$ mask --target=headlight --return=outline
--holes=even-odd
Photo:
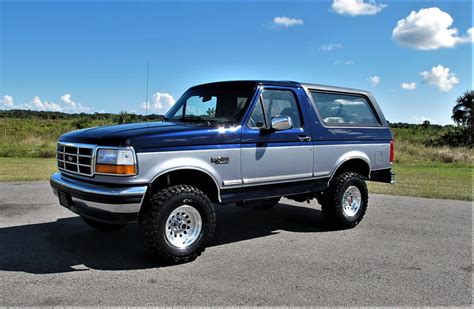
[[[98,150],[96,156],[96,161],[95,172],[102,174],[129,175],[135,175],[137,171],[136,165],[135,154],[132,148],[112,149],[102,148]]]

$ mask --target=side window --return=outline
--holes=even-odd
[[[266,118],[269,122],[271,118],[283,115],[288,116],[292,119],[294,129],[302,126],[301,118],[297,101],[293,92],[288,90],[264,90],[262,94],[263,102],[260,100],[255,106],[249,119],[248,125],[250,128],[257,129],[263,128],[267,126],[266,122]]]
[[[323,122],[329,125],[338,125],[343,124],[357,126],[378,126],[379,122],[366,98],[360,96],[347,94],[325,93],[312,91],[311,94],[318,109]]]
[[[262,104],[260,100],[259,100],[255,106],[250,117],[248,122],[248,126],[253,129],[260,129],[266,127],[264,113],[263,114]]]
[[[265,114],[269,120],[274,117],[282,115],[291,117],[293,123],[293,127],[297,128],[301,127],[301,119],[298,104],[295,96],[293,92],[288,90],[264,90],[262,95]]]
[[[265,109],[265,113],[268,119],[282,115],[283,116],[289,116],[293,122],[293,128],[301,128],[301,119],[297,101],[295,95],[292,91],[288,90],[264,90],[262,95],[263,99],[263,104]]]

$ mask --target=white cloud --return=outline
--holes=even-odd
[[[342,105],[363,105],[365,104],[365,100],[361,99],[350,100],[344,99],[337,99],[333,102],[336,102]]]
[[[334,0],[332,6],[332,10],[336,13],[344,15],[349,15],[353,16],[362,15],[374,15],[378,13],[382,10],[388,5],[384,4],[378,4],[373,0],[366,1],[362,0]]]
[[[425,121],[429,121],[431,123],[436,123],[436,120],[433,119],[428,117],[420,116],[413,116],[409,119],[413,122],[418,123],[423,123]]]
[[[142,103],[142,108],[145,109],[148,107],[148,110],[159,114],[163,114],[167,112],[175,102],[175,100],[170,94],[166,93],[163,93],[157,92],[152,95],[152,99],[151,102],[146,103]]]
[[[415,82],[404,82],[401,84],[401,88],[405,89],[406,90],[412,90],[416,89],[416,85],[417,86]]]
[[[301,19],[295,18],[290,18],[285,16],[281,16],[279,17],[275,17],[273,20],[274,25],[281,27],[285,27],[286,28],[297,25],[301,25],[305,22]]]
[[[350,65],[354,64],[354,61],[350,60],[345,61],[339,60],[335,61],[334,60],[333,64],[338,65]]]
[[[438,87],[442,91],[447,92],[452,90],[455,85],[459,83],[459,80],[455,73],[450,73],[450,69],[441,65],[432,68],[431,71],[425,71],[420,73],[426,83]]]
[[[467,42],[474,43],[474,27],[472,27],[467,30]]]
[[[375,87],[376,86],[380,83],[380,79],[381,80],[379,76],[372,76],[368,78],[369,81],[372,85],[373,86]]]
[[[441,48],[445,48],[454,47],[459,44],[468,43],[473,41],[474,28],[468,28],[466,36],[459,36],[457,28],[451,28],[454,19],[447,13],[436,7],[431,8],[423,8],[417,12],[413,11],[405,18],[398,21],[396,26],[393,30],[392,34],[392,38],[400,45],[422,50],[435,50]]]
[[[7,108],[11,108],[14,107],[14,101],[12,96],[6,95],[5,95],[2,100],[2,102],[3,106]]]
[[[62,101],[64,104],[64,110],[67,112],[78,113],[82,113],[82,112],[86,113],[91,111],[89,107],[84,107],[81,103],[77,103],[71,99],[71,94],[64,94],[64,95],[60,97]]]
[[[35,96],[33,100],[28,104],[26,104],[26,107],[30,107],[30,106],[34,107],[31,109],[34,109],[42,111],[54,111],[58,112],[63,110],[63,108],[58,104],[51,102],[46,101],[42,101],[38,96]]]
[[[339,49],[343,47],[343,45],[338,43],[327,43],[329,44],[324,44],[321,46],[321,50],[324,51],[330,52],[336,49]]]
[[[64,104],[59,104],[52,102],[41,100],[39,96],[36,96],[29,102],[21,104],[15,104],[13,99],[11,96],[5,95],[3,98],[1,107],[7,109],[37,110],[40,111],[49,111],[70,113],[91,112],[91,109],[73,101],[70,94],[66,94],[60,97],[63,103]]]

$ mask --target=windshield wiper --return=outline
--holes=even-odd
[[[227,125],[233,123],[232,121],[226,120],[214,119],[210,118],[206,118],[199,116],[186,116],[179,118],[175,119],[171,118],[172,119],[166,119],[170,121],[185,122],[191,122],[195,123],[200,122],[205,122],[209,127],[213,124],[222,124]]]
[[[211,123],[216,121],[214,119],[210,119],[197,116],[185,116],[181,118],[180,117],[180,121],[185,122],[206,122],[210,127]]]

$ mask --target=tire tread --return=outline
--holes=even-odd
[[[328,189],[324,193],[320,200],[324,218],[328,225],[333,228],[344,229],[352,228],[358,225],[361,221],[366,213],[368,202],[368,192],[364,177],[357,173],[349,171],[336,176],[331,182]],[[354,222],[348,222],[342,219],[345,217],[342,211],[342,207],[338,207],[343,192],[341,192],[349,181],[353,179],[356,179],[362,186],[361,190],[362,202],[361,208],[363,207],[361,214]]]
[[[142,237],[146,253],[151,257],[157,259],[175,264],[190,262],[195,259],[204,252],[206,247],[212,240],[216,227],[215,213],[213,210],[207,226],[209,232],[203,234],[208,237],[199,248],[194,252],[185,256],[178,256],[171,254],[159,246],[155,238],[155,231],[161,228],[159,223],[164,214],[161,211],[167,201],[173,197],[182,194],[190,195],[197,200],[212,206],[212,203],[206,195],[201,190],[189,185],[172,185],[153,194],[144,207],[139,216],[139,227]]]

